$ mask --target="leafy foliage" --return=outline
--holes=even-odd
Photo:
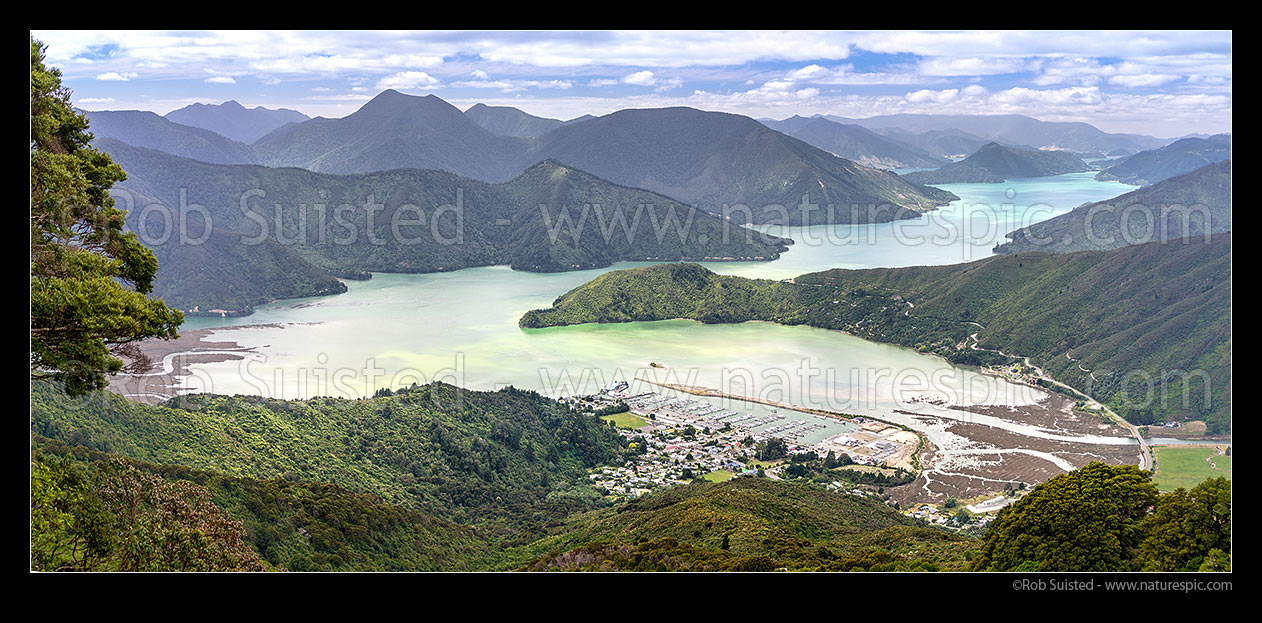
[[[184,318],[159,300],[147,298],[158,266],[155,256],[131,232],[124,232],[124,213],[115,207],[109,191],[113,184],[126,178],[122,169],[105,154],[89,146],[92,137],[86,118],[69,106],[70,91],[61,85],[61,71],[43,64],[43,45],[31,38],[30,211],[30,263],[31,378],[53,378],[74,394],[105,387],[105,376],[123,370],[122,354],[131,357],[138,367],[146,367],[133,343],[150,337],[173,338]]]
[[[1162,571],[1197,570],[1212,551],[1230,551],[1230,483],[1225,479],[1207,480],[1190,493],[1182,489],[1161,496],[1150,482],[1150,474],[1130,465],[1112,466],[1094,462],[1078,470],[1059,475],[1039,485],[1018,502],[999,511],[971,568],[975,570],[1103,571],[1154,570]]]
[[[739,478],[720,483],[699,482],[657,491],[621,505],[574,516],[552,534],[519,553],[534,556],[526,569],[713,570],[773,570],[779,568],[807,570],[872,570],[959,569],[965,564],[964,552],[977,542],[909,519],[880,502],[797,483],[757,478]]]
[[[361,570],[405,571],[460,570],[483,567],[488,557],[487,536],[475,528],[446,522],[420,512],[389,503],[374,494],[354,492],[335,485],[301,480],[245,478],[179,466],[152,464],[37,437],[36,447],[43,464],[52,464],[56,457],[66,457],[87,468],[105,461],[121,461],[146,474],[157,476],[168,482],[185,481],[210,490],[216,505],[244,525],[244,539],[268,565],[295,571],[338,571]],[[53,532],[41,524],[32,532],[37,539],[45,539]]]
[[[240,477],[315,481],[333,484],[450,521],[503,525],[519,539],[576,509],[587,509],[603,504],[595,490],[580,481],[589,467],[614,462],[624,451],[625,441],[597,417],[577,413],[536,393],[509,388],[495,392],[475,392],[437,383],[395,392],[394,396],[362,400],[324,398],[290,401],[248,396],[188,395],[153,407],[101,392],[73,401],[56,389],[37,383],[32,392],[33,423],[36,434],[104,452],[111,452],[152,463],[173,464]]]
[[[216,506],[205,488],[189,482],[171,482],[141,471],[116,457],[80,467],[63,460],[36,455],[32,462],[32,569],[50,571],[256,571],[268,568],[245,541],[245,528]]]
[[[1180,571],[1198,571],[1206,564],[1220,566],[1225,563],[1229,569],[1231,547],[1231,480],[1220,477],[1205,480],[1190,491],[1180,488],[1171,493],[1162,495],[1152,513],[1141,522],[1140,527],[1145,536],[1138,548],[1137,557],[1145,570]]]

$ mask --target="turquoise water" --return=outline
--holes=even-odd
[[[604,272],[648,263],[623,263],[605,269],[547,274],[517,272],[505,267],[482,267],[432,275],[376,274],[370,281],[349,281],[347,294],[274,302],[243,318],[189,318],[184,329],[215,328],[215,339],[233,340],[256,351],[247,361],[195,365],[185,383],[191,390],[269,395],[284,398],[369,395],[378,388],[442,380],[473,389],[494,389],[508,385],[537,390],[551,396],[593,392],[613,380],[645,379],[718,388],[737,394],[854,413],[886,414],[912,396],[933,395],[958,403],[1020,404],[1034,399],[1027,391],[907,349],[864,341],[835,331],[760,323],[706,325],[682,320],[521,330],[516,323],[524,311],[548,306],[558,296]],[[946,185],[963,199],[914,221],[872,225],[765,228],[799,241],[776,262],[707,263],[715,272],[778,280],[833,267],[856,268],[959,263],[987,257],[1008,230],[1069,211],[1081,203],[1114,197],[1133,188],[1113,182],[1097,182],[1087,173],[992,184]],[[665,364],[665,369],[648,367],[649,361]]]

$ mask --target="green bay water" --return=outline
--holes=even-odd
[[[192,365],[184,384],[189,390],[266,395],[281,398],[370,395],[377,389],[441,380],[481,391],[512,385],[555,396],[594,392],[613,380],[628,380],[638,392],[657,388],[634,379],[718,388],[741,395],[832,410],[888,416],[893,408],[907,408],[908,398],[939,398],[955,404],[1025,404],[1037,398],[1030,390],[949,365],[944,360],[899,347],[870,342],[835,331],[757,322],[713,326],[682,320],[522,330],[516,324],[524,311],[549,306],[556,297],[607,271],[651,263],[622,263],[603,269],[557,273],[525,273],[498,266],[429,274],[376,274],[369,281],[347,281],[348,292],[339,295],[282,301],[258,307],[253,315],[241,318],[189,318],[183,329],[213,328],[213,340],[231,340],[255,350],[246,360]],[[884,224],[763,229],[798,240],[778,261],[705,263],[715,272],[757,278],[782,279],[824,269],[950,264],[981,259],[1012,229],[1067,212],[1081,203],[1114,197],[1134,187],[1091,179],[1091,172],[994,184],[942,185],[962,198],[919,219]],[[771,407],[741,402],[737,408],[762,413]]]

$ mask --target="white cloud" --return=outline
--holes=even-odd
[[[645,70],[626,75],[622,80],[624,83],[642,86],[652,86],[657,82],[652,71]]]
[[[683,79],[676,77],[670,78],[658,81],[655,90],[659,92],[681,87],[683,84]]]
[[[1114,76],[1108,79],[1109,84],[1113,84],[1121,86],[1134,88],[1139,87],[1151,87],[1163,85],[1173,81],[1178,80],[1180,76],[1169,74],[1162,74],[1144,73],[1146,74],[1122,75]]]
[[[787,77],[794,79],[809,79],[810,77],[818,75],[826,71],[824,68],[816,64],[812,64],[796,70],[790,71]]]
[[[439,84],[439,80],[424,72],[416,71],[405,71],[396,73],[379,80],[376,86],[378,90],[393,89],[406,89],[431,88]]]
[[[227,76],[216,76],[205,79],[204,82],[214,84],[236,84],[236,80],[234,78]]]
[[[946,58],[938,57],[924,60],[917,65],[916,70],[918,74],[928,76],[983,76],[1016,73],[1027,71],[1031,63],[1023,59],[1009,58]]]
[[[96,76],[96,80],[111,81],[126,81],[138,77],[138,74],[131,72],[126,72],[122,73],[116,72],[106,72]]]
[[[922,89],[906,94],[907,101],[913,103],[920,103],[931,102],[940,104],[947,103],[954,101],[959,94],[959,89],[932,90],[926,89]]]
[[[114,98],[108,97],[90,97],[86,98],[82,98],[75,101],[78,103],[84,104],[103,103],[111,103],[115,101]]]

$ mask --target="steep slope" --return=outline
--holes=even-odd
[[[563,121],[535,116],[513,107],[493,106],[478,103],[465,111],[465,115],[494,135],[527,138],[540,135],[566,124]]]
[[[144,473],[156,475],[168,483],[189,482],[209,489],[216,505],[245,526],[245,542],[272,566],[292,571],[430,571],[481,569],[488,558],[489,539],[476,528],[444,521],[427,514],[384,501],[380,496],[352,491],[336,485],[302,480],[248,478],[169,464],[155,464],[35,436],[33,453],[38,461],[45,457],[66,457],[89,473],[107,461],[120,459]]]
[[[984,145],[966,159],[947,164],[933,171],[922,171],[909,173],[903,177],[909,181],[921,184],[972,183],[997,183],[1008,179],[1040,177],[1067,173],[1088,171],[1092,168],[1077,157],[1067,152],[1057,151],[1030,150],[1008,147],[992,142]]]
[[[149,111],[100,111],[85,113],[89,120],[91,130],[97,141],[104,139],[115,139],[125,143],[195,160],[219,164],[250,164],[256,160],[251,146],[227,138],[209,130],[176,123]]]
[[[896,176],[841,159],[743,116],[684,108],[625,110],[557,129],[530,142],[531,157],[549,157],[621,184],[651,190],[698,206],[707,211],[729,215],[736,222],[844,223],[877,222],[905,218],[953,200],[955,195],[910,184]],[[799,207],[805,195],[818,209],[802,211]]]
[[[1105,201],[1082,205],[1070,212],[1006,234],[1011,241],[995,246],[997,253],[1011,253],[1034,250],[1061,253],[1084,250],[1104,250],[1152,241],[1191,237],[1199,238],[1231,230],[1231,160],[1223,160],[1188,173],[1173,177]]]
[[[721,483],[700,483],[671,487],[615,507],[572,516],[550,536],[526,547],[538,557],[524,568],[528,570],[627,570],[692,571],[715,570],[771,571],[782,567],[794,570],[865,570],[958,569],[966,562],[965,551],[977,541],[924,525],[906,517],[881,502],[800,484],[756,478],[740,478]]]
[[[804,213],[798,207],[804,196],[821,208],[809,210],[805,220],[812,223],[878,222],[910,217],[956,198],[952,194],[911,184],[895,176],[855,164],[774,131],[747,117],[682,108],[629,110],[566,124],[530,139],[494,135],[436,96],[417,97],[386,90],[354,113],[342,119],[315,119],[276,130],[254,144],[261,163],[276,167],[299,167],[319,172],[346,174],[409,168],[437,169],[488,182],[506,182],[541,160],[555,160],[619,184],[659,193],[721,215],[726,210],[737,223],[800,222]]]
[[[982,348],[1026,356],[1057,378],[1105,402],[1141,424],[1154,419],[1206,419],[1214,431],[1230,429],[1231,235],[1218,233],[1210,241],[1189,238],[1186,244],[1147,243],[1103,252],[1090,251],[1060,255],[1035,252],[998,256],[960,265],[858,270],[832,270],[800,276],[791,283],[716,275],[699,266],[663,265],[606,273],[558,298],[550,309],[527,312],[519,324],[528,328],[584,323],[689,318],[710,323],[758,320],[842,330],[860,337],[912,347],[967,364],[1005,363],[1013,360],[969,347],[975,332]]]
[[[1097,174],[1096,179],[1107,181],[1114,180],[1129,184],[1140,185],[1153,184],[1177,175],[1198,169],[1206,165],[1229,159],[1231,155],[1231,138],[1229,134],[1220,134],[1207,138],[1185,138],[1158,149],[1138,153],[1121,159]]]
[[[251,396],[187,395],[153,407],[103,392],[72,400],[44,382],[32,385],[32,430],[41,436],[153,463],[170,464],[253,479],[287,479],[326,482],[447,520],[468,523],[511,519],[526,532],[560,514],[601,504],[591,486],[576,487],[590,467],[611,462],[623,453],[625,441],[599,419],[578,413],[538,394],[509,388],[494,392],[476,392],[437,382],[398,391],[392,396],[359,400],[323,398],[294,401]]]
[[[802,117],[794,117],[781,122],[763,122],[768,126],[830,153],[865,166],[878,168],[937,167],[949,162],[946,158],[929,153],[919,148],[878,134],[861,126],[849,124],[841,124],[819,117],[802,121]]]
[[[162,240],[160,290],[172,300],[207,308],[243,310],[264,300],[324,293],[343,286],[327,276],[363,277],[366,272],[429,272],[497,264],[544,272],[606,266],[616,261],[667,260],[775,259],[791,241],[763,235],[659,195],[614,184],[552,161],[540,163],[510,182],[492,185],[443,172],[405,169],[350,176],[327,175],[298,169],[211,165],[104,140],[101,144],[130,176],[121,186],[175,209],[146,208],[153,201],[136,199],[129,224],[146,240]],[[176,242],[203,237],[202,221],[209,217],[214,234],[206,244],[182,245]],[[184,231],[167,233],[166,224],[187,226]],[[143,211],[147,223],[134,222]]]
[[[793,242],[734,225],[713,215],[679,203],[667,197],[606,182],[586,172],[549,160],[531,168],[502,187],[507,204],[521,207],[514,214],[505,244],[513,252],[511,267],[522,270],[549,271],[606,266],[618,260],[772,260]]]
[[[309,119],[307,115],[291,109],[269,109],[259,105],[249,110],[233,99],[218,105],[197,103],[166,113],[165,118],[176,123],[188,126],[206,129],[236,141],[249,144],[269,133],[287,124],[305,121]]]

